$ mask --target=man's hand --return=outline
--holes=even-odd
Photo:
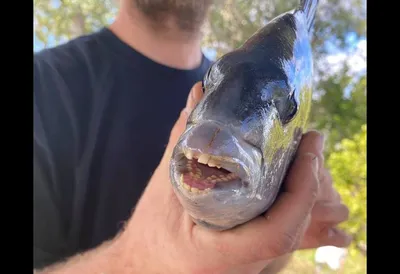
[[[320,185],[319,191],[316,202],[312,210],[310,223],[300,246],[300,249],[304,249],[317,248],[321,246],[331,245],[339,247],[345,247],[349,245],[351,241],[351,237],[346,234],[342,231],[336,228],[337,225],[347,220],[349,216],[349,211],[346,205],[342,204],[340,196],[333,186],[332,179],[329,171],[324,167],[323,146],[323,138],[316,132],[312,131],[304,135],[301,146],[298,153],[311,152],[318,156],[319,167],[318,174]]]
[[[272,207],[265,215],[258,217],[247,223],[230,230],[221,232],[209,230],[195,224],[178,201],[169,179],[169,164],[173,148],[185,127],[188,116],[203,94],[199,83],[194,86],[189,97],[186,108],[181,114],[172,131],[165,153],[135,209],[133,216],[127,223],[123,232],[112,241],[94,250],[76,257],[65,264],[54,268],[46,273],[183,273],[259,273],[267,263],[286,256],[298,248],[312,246],[322,242],[329,243],[321,229],[327,220],[314,217],[319,215],[314,204],[321,192],[318,176],[321,170],[320,152],[317,134],[308,134],[303,142],[285,181],[285,188]],[[333,223],[342,221],[332,217],[328,222]]]
[[[155,273],[159,272],[168,273],[224,273],[237,268],[243,269],[242,273],[259,273],[263,266],[260,262],[271,261],[300,247],[305,231],[308,227],[316,200],[319,192],[319,181],[317,177],[319,171],[321,139],[317,133],[311,133],[305,136],[293,165],[287,177],[285,184],[285,190],[265,216],[259,217],[245,224],[228,231],[219,232],[208,230],[200,226],[195,225],[179,202],[174,193],[169,180],[169,163],[173,148],[185,127],[187,116],[203,94],[198,83],[191,92],[192,96],[188,101],[187,109],[182,112],[171,133],[170,140],[163,158],[138,205],[126,231],[126,243],[140,248],[142,255],[138,256],[137,260],[142,262],[143,272]],[[309,237],[317,241],[321,239],[310,233]],[[243,270],[244,265],[249,267]]]
[[[346,234],[342,231],[336,228],[337,225],[347,220],[349,213],[348,209],[341,201],[340,196],[333,186],[331,177],[329,172],[324,166],[324,159],[323,155],[324,143],[323,137],[315,131],[311,131],[304,135],[302,139],[301,144],[297,153],[300,154],[310,152],[318,156],[318,171],[319,189],[316,201],[311,212],[311,219],[308,220],[309,224],[298,249],[306,249],[317,248],[322,246],[331,245],[339,247],[347,247],[350,243],[351,237]],[[290,256],[284,256],[269,263],[260,274],[267,274],[276,273],[284,267],[289,260]]]

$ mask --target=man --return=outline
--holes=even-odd
[[[171,149],[182,131],[188,114],[202,96],[201,87],[197,83],[188,96],[190,88],[202,79],[210,63],[203,55],[200,48],[201,34],[200,29],[211,1],[185,0],[121,0],[119,14],[111,26],[91,35],[78,38],[63,45],[35,54],[34,116],[34,269],[46,267],[44,273],[231,273],[258,273],[266,266],[269,274],[282,266],[291,251],[298,247],[307,248],[330,244],[340,246],[348,244],[349,238],[333,227],[347,218],[347,209],[340,201],[323,166],[323,140],[315,131],[305,136],[296,162],[287,179],[286,194],[268,214],[268,219],[261,217],[241,227],[222,233],[208,231],[194,225],[177,201],[168,182],[168,160]],[[288,210],[292,204],[296,204],[296,210]]]

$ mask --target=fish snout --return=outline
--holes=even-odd
[[[237,139],[231,131],[222,125],[216,123],[208,122],[209,123],[204,123],[194,126],[188,133],[186,141],[186,146],[202,153],[232,157],[236,156],[236,153],[238,153],[238,143]]]

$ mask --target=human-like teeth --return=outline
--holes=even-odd
[[[190,191],[194,193],[199,193],[200,191],[200,190],[194,187],[191,187]]]
[[[232,173],[231,174],[225,175],[218,175],[220,176],[213,175],[208,177],[207,180],[213,183],[223,182],[223,181],[227,182],[236,178],[238,176]]]
[[[210,188],[209,188],[202,190],[199,189],[194,187],[190,187],[190,186],[183,182],[183,174],[180,179],[180,184],[183,188],[192,193],[197,194],[204,194],[209,192],[210,190]]]
[[[187,169],[190,171],[192,171],[192,160],[188,160],[187,164],[186,165]]]
[[[189,151],[186,151],[185,155],[187,159],[192,160],[193,158],[193,152],[191,150],[187,150]]]
[[[209,159],[207,165],[208,163],[208,166],[212,167],[216,167],[217,165],[217,164],[213,159]]]
[[[190,186],[184,183],[183,182],[183,187],[188,190],[192,189],[191,188]]]
[[[198,157],[198,162],[203,164],[207,164],[210,158],[210,155],[205,154],[201,154],[199,158]]]
[[[219,169],[221,169],[221,162],[215,157],[211,155],[205,154],[200,154],[200,155],[197,160],[198,162],[202,164],[207,165],[210,167],[216,167]],[[187,151],[185,155],[189,161],[194,158],[197,158],[193,153],[192,151]]]

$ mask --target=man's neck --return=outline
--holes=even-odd
[[[188,34],[180,31],[175,28],[169,26],[159,30],[155,29],[139,11],[135,10],[128,14],[127,8],[122,7],[116,19],[110,27],[110,30],[123,41],[140,53],[156,62],[173,68],[186,70],[195,68],[200,65],[202,60],[201,43],[201,33]]]

